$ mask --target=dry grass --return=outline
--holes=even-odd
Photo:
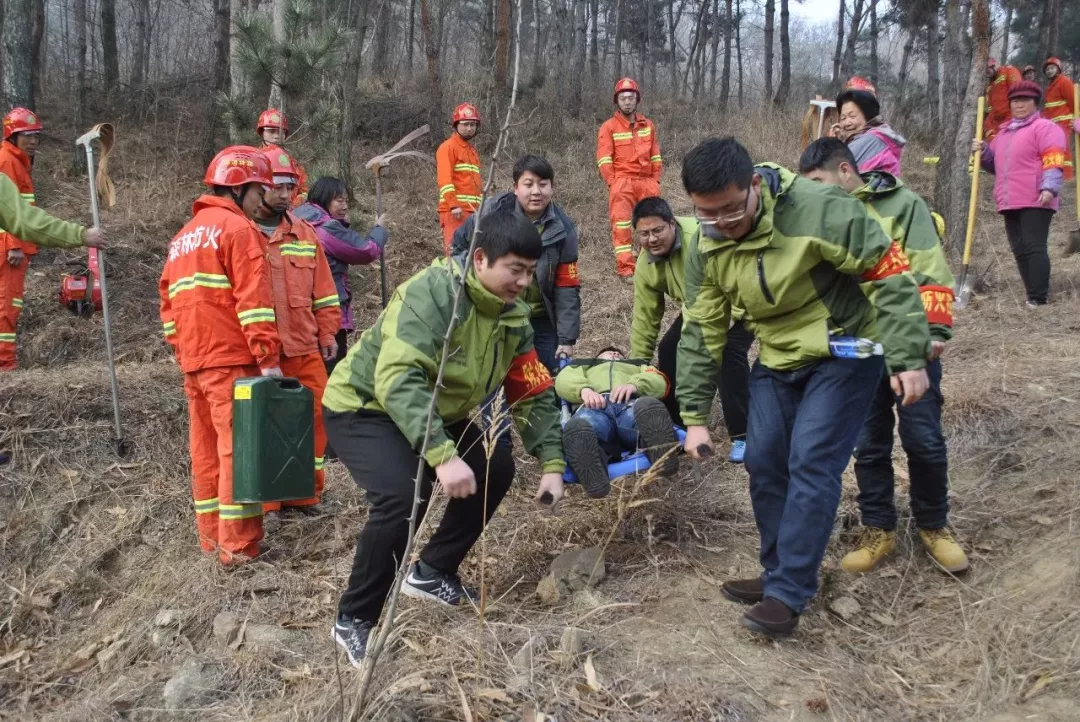
[[[742,469],[716,462],[697,483],[690,474],[646,488],[645,496],[659,500],[620,515],[617,490],[604,502],[572,494],[559,516],[540,515],[530,501],[537,470],[532,460],[520,459],[520,480],[488,529],[484,555],[470,555],[461,573],[477,580],[483,567],[489,602],[483,628],[469,612],[451,616],[411,602],[403,605],[365,720],[538,720],[537,711],[560,720],[985,720],[1016,703],[1028,715],[1057,700],[1071,710],[1080,696],[1076,471],[1080,450],[1072,440],[1080,424],[1079,259],[1054,259],[1055,304],[1035,314],[1021,310],[1019,283],[999,222],[985,207],[976,267],[998,259],[984,279],[987,290],[959,319],[944,381],[953,488],[953,523],[974,561],[969,576],[953,580],[932,568],[906,527],[897,557],[868,578],[855,579],[838,572],[838,562],[857,514],[850,477],[818,600],[791,643],[759,643],[738,625],[739,610],[719,597],[720,580],[756,571],[756,534]],[[198,553],[188,488],[185,409],[179,374],[159,336],[155,298],[161,253],[198,190],[196,160],[181,150],[185,136],[164,122],[146,133],[122,127],[116,176],[122,202],[106,216],[121,246],[112,254],[120,386],[131,457],[112,456],[100,323],[63,316],[53,300],[63,262],[79,254],[43,252],[30,280],[22,332],[23,371],[0,377],[0,443],[17,454],[0,476],[0,720],[336,720],[352,699],[358,675],[336,654],[327,634],[364,514],[362,497],[340,465],[330,464],[323,517],[286,519],[263,560],[229,573]],[[632,289],[613,281],[604,193],[592,167],[592,120],[554,126],[538,113],[515,132],[510,151],[544,151],[557,166],[558,196],[581,226],[585,350],[627,340]],[[688,210],[676,173],[680,155],[705,134],[735,131],[758,157],[795,162],[797,123],[754,118],[726,120],[695,109],[656,114],[669,163],[663,186],[679,210]],[[388,254],[392,278],[401,281],[438,251],[440,239],[429,202],[435,191],[428,169],[402,165],[389,173],[387,203],[394,231]],[[603,543],[614,530],[607,554],[609,576],[596,590],[549,609],[532,592],[554,555],[570,547]],[[161,687],[183,661],[196,655],[222,672],[219,688],[198,710],[164,711]],[[211,634],[212,619],[223,609],[297,632],[286,646],[221,648]],[[83,184],[62,172],[53,147],[45,147],[39,172],[42,204],[70,217],[84,212]],[[375,269],[361,271],[356,281],[361,325],[372,322],[379,302]],[[865,614],[849,624],[828,613],[826,603],[843,594],[857,599]],[[573,660],[558,654],[559,639],[567,627],[582,629],[587,651]],[[913,148],[908,181],[925,192],[929,178]],[[529,670],[515,670],[510,660],[529,639],[536,645]],[[153,620],[160,609],[180,609],[178,624],[158,628]],[[1051,243],[1059,249],[1071,224],[1062,213]],[[899,507],[907,509],[905,473],[900,469]],[[358,163],[392,142],[358,149]]]

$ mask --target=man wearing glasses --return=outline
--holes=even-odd
[[[667,202],[657,195],[642,200],[634,207],[632,219],[634,230],[642,248],[638,256],[634,278],[634,306],[631,330],[631,358],[651,361],[655,350],[660,371],[672,382],[677,378],[677,350],[682,328],[682,315],[677,316],[657,345],[665,308],[665,299],[669,296],[680,303],[684,302],[684,249],[698,233],[698,221],[693,218],[676,218]],[[725,345],[718,383],[722,409],[731,444],[728,460],[733,463],[744,463],[750,368],[747,355],[754,340],[754,334],[747,329],[736,311]],[[679,426],[684,426],[679,413],[674,386],[664,401],[673,420]]]
[[[866,212],[862,204],[836,187],[816,184],[774,164],[754,166],[747,151],[734,138],[708,139],[686,154],[681,176],[702,227],[695,247],[686,249],[684,324],[678,351],[677,391],[682,417],[687,425],[686,450],[694,459],[713,448],[707,425],[714,392],[712,385],[726,343],[733,307],[743,308],[745,325],[759,338],[760,353],[751,373],[746,460],[752,504],[759,532],[761,573],[754,578],[728,581],[721,588],[726,598],[750,605],[742,624],[769,637],[790,636],[818,587],[818,572],[832,529],[841,492],[841,479],[885,365],[894,391],[907,406],[927,392],[926,360],[932,344],[920,294],[902,250]],[[864,353],[846,353],[853,346],[869,347]],[[835,343],[844,336],[851,344]]]

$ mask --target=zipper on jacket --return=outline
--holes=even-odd
[[[768,249],[764,248],[758,252],[756,261],[759,284],[766,301],[770,304],[775,304],[775,299],[767,284],[763,259],[765,251]]]

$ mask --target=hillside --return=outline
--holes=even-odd
[[[367,720],[647,720],[651,721],[910,720],[1066,722],[1080,718],[1080,544],[1077,532],[1080,407],[1080,258],[1060,258],[1076,210],[1070,193],[1052,231],[1053,305],[1034,313],[1023,309],[1022,287],[987,190],[983,197],[975,268],[984,275],[981,293],[958,320],[945,360],[945,418],[950,449],[954,527],[973,561],[971,573],[957,580],[937,572],[916,548],[901,488],[903,541],[895,558],[865,579],[842,574],[837,566],[857,519],[853,479],[849,476],[818,599],[793,640],[779,644],[759,642],[737,624],[742,610],[720,598],[719,582],[757,569],[757,538],[743,468],[716,462],[696,480],[687,461],[679,478],[640,491],[650,502],[620,515],[617,496],[594,502],[573,491],[559,516],[543,515],[530,501],[538,467],[521,458],[518,483],[462,572],[469,579],[484,578],[491,603],[483,626],[470,611],[452,616],[403,600],[394,638],[377,671]],[[323,516],[286,519],[262,560],[230,572],[200,554],[195,538],[187,468],[186,412],[180,374],[160,336],[156,285],[165,244],[184,221],[202,174],[182,128],[119,126],[115,173],[120,202],[104,216],[117,248],[111,252],[115,342],[129,455],[119,459],[109,445],[111,414],[100,320],[71,318],[54,302],[60,275],[79,253],[44,251],[33,264],[20,331],[22,371],[0,376],[0,444],[16,454],[0,475],[0,719],[86,722],[102,720],[337,720],[349,707],[360,676],[343,661],[328,634],[364,515],[362,496],[340,464],[329,464]],[[508,154],[545,153],[557,168],[557,198],[578,223],[582,236],[583,353],[626,339],[632,305],[631,287],[615,282],[603,190],[592,161],[595,126],[590,122],[517,126]],[[678,158],[704,136],[734,131],[760,161],[796,162],[797,118],[751,117],[726,125],[709,114],[645,109],[658,122],[667,162],[662,188],[680,213],[690,210],[678,180]],[[408,160],[386,174],[390,277],[400,283],[440,250],[433,171]],[[533,593],[553,557],[568,548],[601,544],[609,537],[606,578],[596,589],[547,607]],[[68,175],[66,141],[48,138],[35,171],[40,204],[65,217],[87,217],[84,179]],[[166,710],[162,688],[184,666],[198,666],[211,692],[190,709]],[[354,280],[361,326],[372,322],[378,310],[378,271],[372,267]],[[931,188],[919,148],[907,151],[907,181],[922,192]],[[559,646],[567,628],[579,629],[584,653],[566,659]],[[243,643],[222,642],[223,612],[235,612]],[[360,218],[371,219],[373,183],[362,177]],[[393,144],[394,138],[356,150],[357,174],[368,157]],[[842,596],[862,610],[845,620],[829,609]],[[498,186],[509,184],[505,163]]]

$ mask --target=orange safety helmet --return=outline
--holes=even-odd
[[[281,129],[286,135],[288,131],[287,119],[283,113],[275,108],[269,108],[261,113],[258,119],[256,130],[260,135],[265,128]]]
[[[43,127],[37,115],[28,109],[21,107],[16,107],[3,117],[3,139],[7,140],[17,133],[38,133],[42,131]]]
[[[251,183],[258,183],[271,188],[274,184],[270,160],[264,152],[251,146],[238,145],[227,147],[214,156],[207,168],[203,183],[209,186],[239,187]]]
[[[1062,65],[1061,60],[1057,57],[1052,56],[1047,58],[1042,67],[1044,71],[1048,65],[1053,64],[1057,66],[1059,73],[1060,73],[1062,69]]]
[[[262,151],[269,161],[273,180],[275,185],[283,183],[293,183],[294,185],[299,182],[299,175],[297,171],[295,162],[288,153],[279,148],[274,147]]]
[[[624,77],[616,83],[613,95],[613,102],[617,102],[618,95],[623,92],[627,92],[631,91],[637,93],[638,102],[641,102],[642,97],[640,89],[637,83],[632,78]]]
[[[479,125],[481,122],[481,117],[476,107],[469,103],[462,103],[455,108],[452,114],[451,121],[451,125],[455,127],[458,122],[465,121],[475,121]]]
[[[876,95],[876,88],[871,82],[864,78],[859,76],[852,76],[847,82],[842,90],[859,90],[868,92],[872,94]]]

